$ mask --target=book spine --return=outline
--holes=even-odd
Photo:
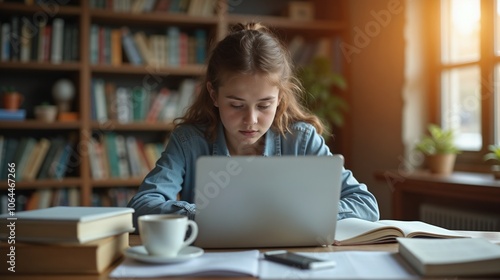
[[[53,25],[52,34],[51,55],[51,62],[55,64],[57,64],[61,63],[63,59],[62,55],[63,53],[63,40],[64,24],[64,20],[60,18],[56,18],[53,20],[52,27]]]

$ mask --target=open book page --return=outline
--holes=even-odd
[[[114,278],[140,278],[155,277],[178,276],[251,276],[255,277],[258,276],[258,268],[259,250],[247,250],[249,251],[229,252],[213,252],[205,253],[199,257],[185,262],[166,264],[158,264],[144,263],[127,258],[117,267],[110,273],[109,277]]]
[[[417,221],[382,220],[375,222],[354,218],[346,218],[348,219],[339,220],[337,223],[334,245],[353,245],[372,244],[388,242],[396,242],[396,237],[433,237],[442,238],[467,237],[459,233],[426,223]]]
[[[409,221],[387,220],[381,220],[377,222],[377,223],[400,228],[403,232],[405,237],[435,237],[444,238],[463,237],[467,237],[456,232],[440,227],[434,225],[419,221]]]
[[[404,236],[403,232],[397,227],[355,218],[348,218],[337,221],[334,245],[355,245],[381,243],[396,240],[395,238]]]

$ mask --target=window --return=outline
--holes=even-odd
[[[436,97],[434,122],[440,123],[444,128],[452,128],[456,134],[456,144],[463,152],[459,155],[457,163],[459,169],[469,170],[479,164],[484,166],[483,156],[491,144],[500,144],[500,0],[441,0],[439,6],[434,8],[439,9],[440,29],[438,39],[439,53],[434,57],[437,61],[437,72],[435,76],[438,93]]]

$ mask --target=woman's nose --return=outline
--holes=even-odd
[[[245,113],[244,119],[244,123],[247,124],[256,124],[257,122],[257,112],[254,112],[256,111],[252,109],[248,109]]]

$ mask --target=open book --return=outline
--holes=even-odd
[[[419,221],[380,220],[375,222],[354,218],[338,220],[337,224],[334,245],[356,245],[371,244],[391,242],[396,242],[396,237],[405,237],[409,238],[416,237],[453,238],[462,237],[468,237],[453,231]]]

